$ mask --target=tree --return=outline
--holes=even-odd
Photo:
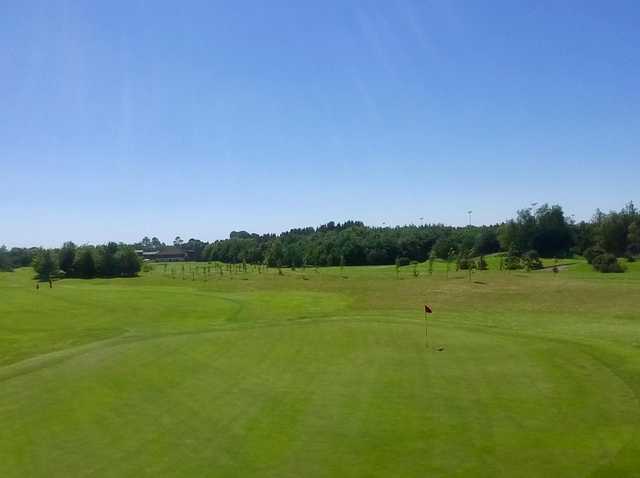
[[[616,256],[620,256],[624,254],[627,244],[627,226],[625,223],[625,218],[621,213],[612,212],[604,216],[597,229],[597,234],[599,239],[598,243],[608,252]]]
[[[479,255],[481,256],[494,253],[500,251],[500,243],[498,239],[496,231],[492,229],[490,229],[480,233],[476,238],[475,242],[473,246],[473,251],[475,255]]]
[[[574,238],[573,241],[575,245],[575,251],[577,254],[584,255],[584,251],[595,245],[596,236],[594,224],[588,222],[582,221],[573,227],[573,234]]]
[[[449,238],[444,237],[440,237],[434,244],[432,249],[438,259],[439,258],[447,261],[452,250],[455,255],[456,247],[453,241]]]
[[[73,268],[75,260],[76,252],[76,245],[72,242],[65,242],[60,250],[59,255],[59,266],[60,270],[64,271],[67,276],[71,276],[73,273]]]
[[[187,242],[183,244],[183,249],[185,249],[189,256],[189,260],[194,260],[196,261],[205,260],[204,254],[204,250],[207,244],[202,241],[197,239],[191,238]]]
[[[483,271],[488,270],[488,265],[483,255],[481,255],[478,260],[477,263],[477,269]]]
[[[448,255],[447,253],[446,262],[446,276],[448,279],[450,268],[451,263],[455,255],[455,251],[452,247],[452,249],[450,249]]]
[[[119,270],[121,275],[130,276],[136,276],[141,269],[141,262],[134,249],[124,246],[120,247],[116,254],[116,261],[118,262]]]
[[[52,274],[54,274],[58,270],[55,258],[54,257],[52,251],[45,249],[40,249],[34,258],[33,267],[41,281],[46,281],[50,279]]]
[[[39,248],[19,248],[13,247],[8,252],[8,260],[11,268],[28,267],[32,265],[34,257],[39,252]]]
[[[96,266],[92,248],[88,247],[82,247],[76,252],[74,265],[73,266],[74,274],[82,278],[90,278],[96,276]]]
[[[304,257],[302,248],[301,244],[297,243],[292,243],[287,245],[284,251],[284,262],[294,269],[303,265],[303,257]]]
[[[411,261],[408,257],[397,257],[395,262],[397,266],[402,267],[410,265]]]
[[[280,267],[284,259],[284,251],[282,243],[279,239],[275,239],[271,244],[267,253],[266,258],[267,263],[269,267]]]
[[[4,245],[0,247],[0,271],[12,271],[13,269],[10,256],[6,246],[5,247]]]
[[[521,257],[519,252],[515,245],[512,245],[510,248],[504,261],[504,268],[508,270],[512,270],[521,269],[522,267]]]
[[[627,246],[626,255],[628,258],[632,258],[636,256],[640,255],[640,243],[632,243]]]
[[[626,254],[628,258],[632,258],[640,254],[640,220],[629,225],[627,239],[628,244],[626,250]]]
[[[500,226],[498,234],[499,242],[504,251],[514,246],[518,251],[535,249],[544,256],[568,255],[573,243],[573,238],[569,224],[564,215],[562,208],[557,205],[551,206],[544,204],[533,213],[530,209],[519,210],[516,219],[508,221]]]
[[[464,251],[462,251],[458,254],[457,265],[457,270],[467,270],[471,268],[474,264],[474,262],[471,258],[468,252]]]
[[[174,246],[176,247],[180,247],[182,246],[184,242],[181,238],[180,236],[176,236],[173,242]]]
[[[97,271],[100,276],[107,277],[112,277],[120,274],[118,261],[116,258],[116,254],[118,251],[118,245],[114,242],[110,242],[103,246],[97,248]]]
[[[573,239],[569,225],[564,215],[562,208],[558,205],[549,206],[545,204],[535,212],[535,228],[534,235],[531,242],[531,250],[535,250],[543,257],[550,257],[559,255],[566,256],[573,244]]]
[[[141,240],[141,244],[143,248],[147,249],[152,247],[152,243],[151,238],[150,240],[148,236],[146,236]]]
[[[628,228],[627,241],[631,244],[640,244],[640,220],[630,224]]]
[[[151,240],[151,247],[156,250],[161,248],[164,247],[164,243],[161,242],[158,238],[154,236]]]

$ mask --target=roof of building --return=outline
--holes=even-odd
[[[164,248],[157,252],[157,256],[160,257],[165,257],[169,256],[174,257],[183,257],[186,255],[185,251],[177,247],[173,247],[169,246],[169,247]]]

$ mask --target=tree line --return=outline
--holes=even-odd
[[[83,278],[106,277],[128,277],[135,276],[141,269],[141,262],[134,249],[128,245],[112,242],[98,246],[92,246],[86,245],[78,248],[73,242],[66,242],[59,250],[45,249],[40,249],[35,252],[32,262],[33,267],[40,280],[48,280],[53,277],[74,277]]]
[[[598,256],[604,254],[632,259],[640,254],[640,215],[632,202],[618,212],[603,213],[597,210],[592,220],[576,223],[565,215],[561,206],[544,204],[536,209],[531,208],[518,211],[515,218],[497,225],[455,227],[436,224],[418,226],[412,225],[389,228],[369,227],[358,221],[348,221],[342,224],[331,222],[316,228],[293,229],[278,235],[271,234],[257,235],[243,231],[231,233],[230,238],[209,243],[202,249],[201,260],[228,262],[266,263],[270,266],[290,266],[383,265],[396,263],[423,262],[431,257],[446,260],[456,259],[463,264],[466,258],[486,255],[501,251],[506,253],[505,268],[541,267],[540,257],[566,258],[576,255]]]
[[[581,254],[600,271],[613,272],[620,268],[616,258],[625,257],[631,261],[640,254],[640,214],[631,201],[619,211],[604,212],[597,210],[590,221],[575,222],[566,216],[561,206],[544,204],[536,209],[531,208],[518,211],[515,218],[496,225],[458,227],[436,224],[389,227],[370,227],[359,221],[332,222],[316,227],[297,228],[278,234],[257,234],[244,231],[232,231],[228,239],[206,242],[196,239],[183,240],[177,235],[172,246],[182,248],[192,260],[237,263],[267,264],[271,267],[331,266],[346,265],[385,265],[397,263],[423,262],[431,258],[450,260],[457,257],[457,262],[464,265],[466,259],[505,251],[505,268],[538,267],[540,257],[564,258]],[[34,248],[0,248],[0,270],[30,265],[55,264],[68,277],[108,277],[136,274],[140,269],[140,262],[135,253],[134,248],[146,250],[158,249],[166,245],[158,239],[145,237],[142,241],[130,245],[111,243],[100,246],[76,246],[72,243],[65,243],[62,248],[48,251]]]

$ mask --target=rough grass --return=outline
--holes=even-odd
[[[640,265],[633,262],[625,274],[602,276],[580,261],[564,261],[572,265],[560,272],[475,272],[449,272],[439,261],[432,276],[422,264],[415,279],[411,266],[402,268],[398,279],[394,267],[344,268],[258,273],[211,274],[209,280],[172,278],[161,266],[137,279],[64,280],[36,291],[28,270],[0,274],[0,477],[48,476],[402,476],[640,476]],[[429,348],[425,347],[423,303],[435,309],[429,320]]]

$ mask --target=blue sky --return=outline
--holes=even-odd
[[[211,240],[226,237],[231,230],[270,232],[352,218],[374,225],[430,222],[465,224],[469,208],[475,224],[501,221],[533,202],[558,203],[579,219],[590,217],[595,208],[618,209],[631,199],[640,202],[640,2],[474,2],[399,0],[352,2],[344,0],[315,2],[243,1],[225,2],[65,2],[9,1],[0,3],[0,244],[55,246],[68,239],[76,242],[135,241],[148,234],[169,241],[177,235]]]

